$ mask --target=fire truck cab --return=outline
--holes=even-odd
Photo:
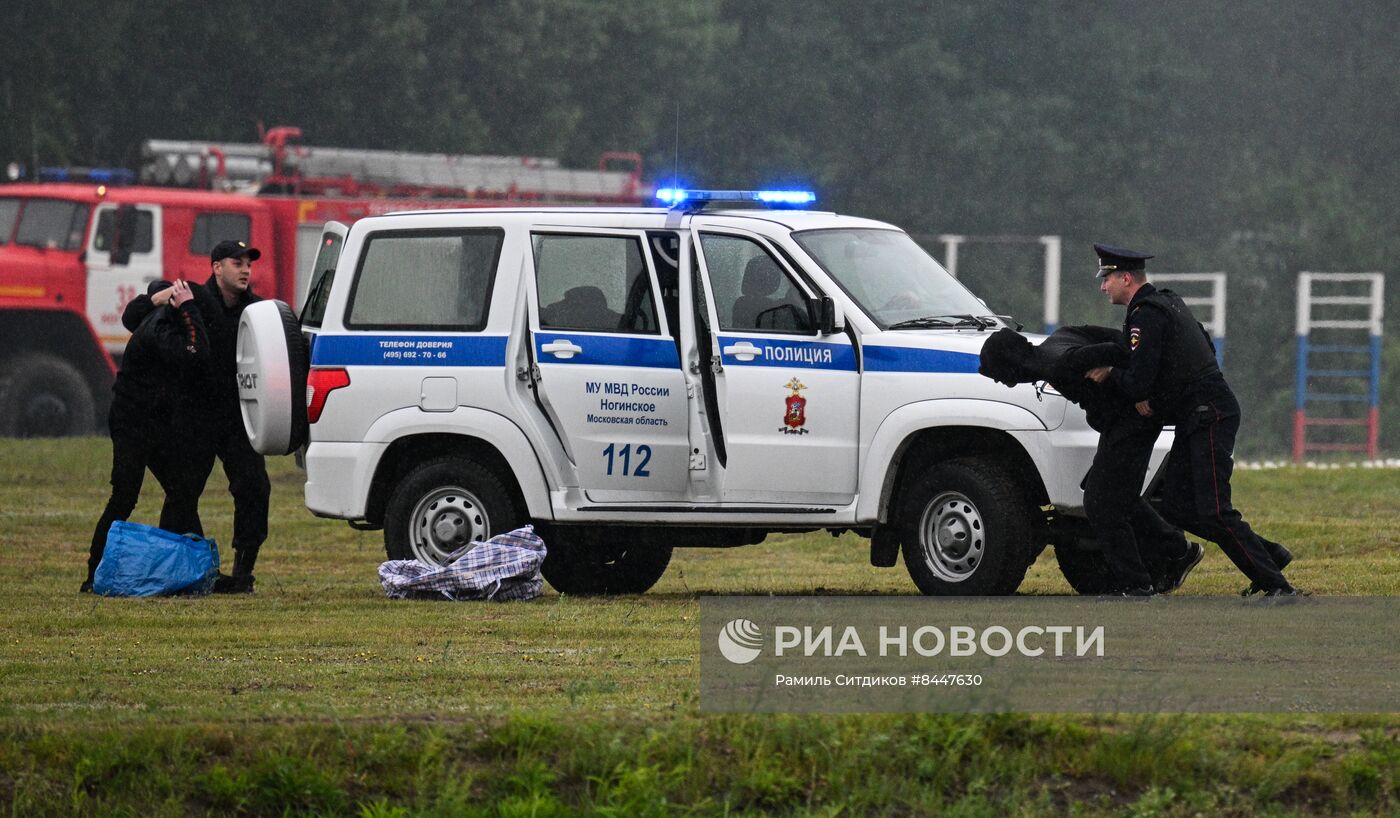
[[[289,257],[264,266],[254,287],[272,297],[295,299],[295,235],[278,235],[274,203],[258,197],[150,187],[112,187],[77,184],[18,184],[0,188],[0,346],[0,435],[27,437],[93,433],[102,424],[116,364],[130,334],[120,323],[124,306],[153,280],[181,278],[199,283],[210,275],[209,251],[220,239],[241,239]],[[313,225],[308,228],[312,243],[320,231]]]

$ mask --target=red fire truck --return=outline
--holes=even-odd
[[[634,153],[604,153],[596,170],[565,169],[556,160],[533,157],[471,156],[318,148],[296,144],[300,130],[286,127],[269,130],[261,142],[246,145],[151,140],[143,148],[141,185],[108,184],[114,177],[88,172],[81,181],[41,181],[0,185],[0,436],[59,436],[94,433],[104,424],[112,380],[128,336],[119,319],[126,303],[154,280],[183,278],[202,283],[209,275],[208,253],[219,240],[240,238],[260,248],[264,254],[253,270],[255,291],[300,306],[325,221],[345,222],[397,210],[511,205],[586,204],[638,205],[651,193],[641,180],[641,157]],[[77,178],[81,174],[45,169],[46,179]]]

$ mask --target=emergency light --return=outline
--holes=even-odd
[[[136,180],[136,175],[133,171],[123,168],[49,167],[40,167],[37,180],[44,182],[89,182],[122,185],[133,184]]]
[[[816,200],[814,192],[798,190],[704,190],[673,188],[656,189],[655,197],[657,201],[672,207],[690,204],[699,206],[711,202],[756,202],[777,207],[798,207],[811,204]]]

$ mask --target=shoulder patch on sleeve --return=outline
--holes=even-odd
[[[1130,331],[1129,340],[1130,349],[1135,351],[1139,344],[1141,332],[1140,328],[1136,327],[1132,327]]]

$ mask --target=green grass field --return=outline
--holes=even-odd
[[[740,549],[678,551],[665,578],[648,595],[601,600],[547,595],[529,603],[428,603],[385,600],[374,572],[383,555],[381,535],[314,518],[301,506],[301,475],[288,457],[273,461],[272,532],[259,560],[256,596],[117,601],[76,594],[92,529],[107,495],[108,442],[97,440],[0,441],[0,577],[4,627],[0,655],[0,805],[12,814],[483,815],[613,814],[1023,814],[1148,815],[1399,814],[1400,717],[1296,716],[1086,718],[1055,716],[714,717],[697,712],[699,596],[707,594],[912,594],[904,568],[873,569],[865,542],[851,536],[788,535]],[[1400,595],[1400,476],[1392,470],[1286,470],[1239,473],[1235,499],[1252,523],[1298,555],[1289,576],[1298,586],[1326,595]],[[1244,581],[1212,546],[1182,594],[1231,595]],[[233,508],[217,472],[201,509],[208,531],[227,543]],[[1070,594],[1047,550],[1021,586],[1025,594]],[[133,520],[153,522],[160,488],[152,482]]]

